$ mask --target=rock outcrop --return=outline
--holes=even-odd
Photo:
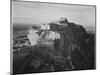
[[[85,28],[81,25],[76,25],[75,23],[65,22],[62,23],[65,23],[65,26],[63,26],[53,23],[49,23],[51,28],[51,31],[54,31],[60,34],[60,38],[54,40],[54,48],[51,48],[47,46],[43,45],[37,45],[33,47],[21,47],[22,51],[14,52],[14,66],[13,65],[14,72],[15,74],[20,73],[34,73],[49,72],[62,71],[79,70],[95,69],[95,34],[90,34],[86,32]],[[22,56],[20,58],[20,54],[24,56]],[[66,23],[67,23],[67,27],[66,24]],[[16,66],[17,64],[17,68]],[[17,60],[18,59],[20,60]],[[26,62],[23,62],[24,61]],[[20,62],[22,63],[19,63]]]

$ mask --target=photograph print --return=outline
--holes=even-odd
[[[11,41],[12,39],[11,45],[12,49],[11,47],[11,64],[12,74],[26,74],[43,73],[60,72],[88,70],[95,70],[96,68],[96,18],[96,6],[94,5],[85,5],[77,4],[57,3],[42,2],[30,1],[23,1],[11,0]]]

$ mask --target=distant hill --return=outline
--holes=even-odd
[[[85,27],[85,28],[87,32],[95,34],[96,27],[90,26],[89,26]]]
[[[15,23],[14,25],[13,23],[13,29],[14,31],[25,30],[29,29],[31,26],[32,25],[24,24]]]

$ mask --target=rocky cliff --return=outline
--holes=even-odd
[[[95,69],[95,34],[90,34],[86,32],[85,28],[81,25],[77,25],[74,23],[67,22],[67,26],[60,26],[54,23],[50,23],[50,26],[53,28],[50,30],[58,32],[60,35],[61,36],[60,39],[55,39],[54,42],[54,48],[51,48],[44,45],[37,45],[33,47],[23,47],[22,46],[21,51],[17,51],[13,53],[14,57],[13,63],[14,61],[13,68],[14,69],[13,71],[15,74],[20,73],[35,73],[48,72],[63,71],[80,70]],[[65,21],[64,23],[66,23]]]

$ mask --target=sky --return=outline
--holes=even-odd
[[[77,5],[61,4],[47,3],[33,2],[17,1],[13,1],[12,4],[12,17],[13,21],[11,22],[15,23],[28,24],[36,24],[47,23],[49,22],[58,20],[63,17],[68,19],[69,22],[73,22],[77,24],[80,24],[86,27],[95,27],[95,6],[83,6]]]

